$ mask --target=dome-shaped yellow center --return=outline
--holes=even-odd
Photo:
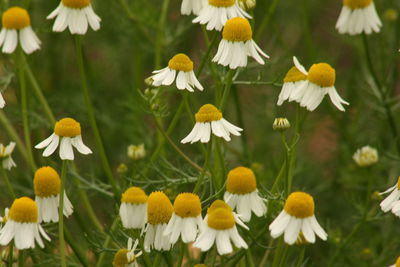
[[[119,249],[115,255],[112,263],[114,267],[123,267],[129,263],[128,260],[127,253],[128,255],[129,250],[125,249]]]
[[[35,173],[34,178],[34,187],[35,195],[44,198],[58,195],[60,191],[60,179],[59,175],[56,170],[55,170],[51,167],[43,167],[38,169]]]
[[[130,187],[123,193],[121,198],[121,202],[133,204],[142,204],[147,202],[148,197],[142,189],[138,187]]]
[[[397,189],[400,190],[400,175],[398,178],[397,185]]]
[[[400,256],[399,256],[396,261],[395,265],[396,267],[400,267]]]
[[[304,192],[295,192],[290,194],[285,203],[284,210],[289,214],[297,218],[306,218],[314,215],[314,201],[312,196]]]
[[[284,83],[295,82],[306,80],[307,80],[307,76],[300,71],[294,66],[287,72],[287,73],[284,79]]]
[[[230,19],[226,22],[224,26],[222,36],[223,34],[223,39],[234,42],[244,42],[252,39],[252,30],[249,22],[247,19],[239,17],[235,17],[235,18]]]
[[[38,209],[35,201],[27,197],[20,197],[22,198],[15,199],[10,209],[9,208],[8,218],[16,222],[21,223],[37,223],[38,221]]]
[[[169,199],[163,192],[157,191],[152,193],[151,193],[149,197],[148,198],[148,206],[147,210],[148,218],[148,222],[153,225],[160,224],[168,223],[172,215],[173,211],[173,207]]]
[[[319,63],[317,64],[313,64],[310,69],[308,73],[308,79],[310,82],[315,84],[321,87],[330,87],[334,86],[336,77],[335,69],[332,68],[329,64],[325,63]]]
[[[372,3],[372,0],[343,0],[343,5],[344,5],[352,9],[355,9],[364,8],[368,6]]]
[[[217,121],[221,119],[222,118],[222,114],[214,105],[210,104],[204,104],[195,115],[195,118],[196,122],[206,122]]]
[[[215,200],[210,206],[207,210],[207,214],[209,214],[216,210],[216,209],[220,208],[224,208],[230,210],[231,210],[231,208],[227,203],[222,200]]]
[[[174,213],[183,218],[188,217],[197,217],[201,212],[201,203],[199,198],[198,195],[191,193],[180,193],[176,198],[174,202]]]
[[[225,230],[234,227],[235,223],[234,215],[233,215],[232,211],[226,208],[216,208],[216,209],[209,213],[208,214],[208,222],[207,222],[209,227],[218,230]]]
[[[74,137],[80,135],[81,135],[81,130],[80,123],[75,120],[71,118],[64,118],[56,122],[54,129],[55,134],[62,137]]]
[[[3,13],[2,20],[2,24],[4,28],[9,29],[15,29],[17,30],[22,29],[28,26],[30,26],[31,22],[30,21],[30,17],[28,13],[25,9],[18,7],[11,7]]]
[[[169,68],[174,70],[187,72],[192,71],[194,67],[193,63],[190,58],[186,55],[182,53],[176,55],[169,61],[168,66]]]
[[[226,188],[227,191],[233,194],[247,194],[255,191],[256,189],[256,178],[253,171],[251,169],[244,167],[238,167],[236,168],[231,170],[228,174]]]
[[[230,7],[234,5],[235,4],[235,0],[208,0],[209,5],[217,7]]]
[[[77,9],[81,9],[86,7],[91,4],[91,0],[62,0],[63,5],[67,7]]]

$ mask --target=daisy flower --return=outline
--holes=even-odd
[[[138,187],[130,187],[122,194],[120,207],[119,214],[121,218],[122,224],[124,228],[133,229],[143,229],[147,221],[147,203],[148,197],[142,189]]]
[[[40,247],[44,248],[44,244],[41,237],[42,235],[46,240],[50,241],[50,239],[39,223],[38,216],[38,209],[35,201],[27,197],[22,197],[15,200],[14,201],[8,213],[5,225],[0,231],[0,244],[4,246],[8,245],[13,238],[14,240],[15,247],[20,250],[24,249],[33,248],[35,247],[35,241]]]
[[[380,194],[385,194],[390,193],[380,204],[380,206],[383,212],[387,212],[392,209],[393,214],[400,217],[400,200],[399,202],[400,196],[400,177],[399,177],[396,184],[384,192]]]
[[[360,33],[370,34],[374,32],[379,32],[382,25],[382,23],[377,13],[373,0],[343,0],[343,6],[336,25],[336,29],[342,34],[346,34],[347,33],[351,35],[362,34]]]
[[[243,248],[247,249],[248,247],[246,243],[239,234],[236,225],[236,219],[234,214],[231,208],[225,202],[218,200],[213,203],[207,211],[207,215],[204,220],[205,222],[204,228],[193,245],[195,247],[200,248],[202,252],[210,250],[214,243],[216,243],[218,254],[223,255],[231,253],[233,250],[231,242],[238,248]]]
[[[10,170],[12,167],[16,167],[16,165],[11,156],[16,144],[15,142],[11,142],[6,146],[5,146],[2,144],[0,144],[0,161],[2,161],[2,167],[5,169]]]
[[[173,211],[173,207],[168,197],[162,192],[157,191],[150,194],[147,204],[148,204],[147,213],[148,222],[146,227],[144,231],[145,232],[144,245],[144,249],[148,252],[153,249],[160,251],[167,251],[171,249],[172,244],[170,240],[170,236],[164,235],[165,230],[172,215]]]
[[[142,255],[142,250],[135,254],[135,251],[139,243],[138,239],[136,239],[134,245],[131,238],[129,238],[128,241],[127,248],[119,249],[115,255],[112,263],[114,267],[139,267],[139,266],[136,260],[138,257]]]
[[[191,132],[180,142],[184,144],[189,142],[194,143],[200,141],[203,143],[207,143],[210,141],[211,133],[212,133],[216,136],[224,138],[227,142],[231,140],[230,135],[240,136],[240,132],[244,130],[230,123],[222,117],[222,113],[215,106],[211,104],[207,104],[203,105],[195,115],[195,125]]]
[[[40,49],[41,42],[38,38],[34,32],[31,27],[31,23],[29,14],[25,9],[18,7],[11,7],[4,12],[2,18],[2,25],[3,27],[0,33],[0,48],[2,45],[2,52],[9,54],[13,53],[17,47],[19,41],[21,47],[26,54],[29,54],[39,49]],[[0,95],[0,108],[3,101]]]
[[[75,120],[71,118],[64,118],[56,122],[54,129],[54,133],[49,137],[40,143],[35,146],[35,148],[40,149],[46,148],[43,153],[43,157],[47,157],[53,154],[59,145],[60,143],[59,155],[62,160],[74,160],[74,156],[73,147],[74,147],[82,154],[91,154],[92,152],[83,142],[82,140],[80,123]]]
[[[376,149],[367,145],[359,149],[354,153],[353,158],[356,164],[360,167],[367,167],[373,165],[377,163],[379,159],[378,152]]]
[[[391,267],[400,267],[400,256],[399,256],[396,261],[395,264],[388,266]]]
[[[200,11],[198,15],[192,22],[195,23],[206,24],[206,29],[210,31],[215,30],[220,31],[227,21],[229,19],[237,17],[242,17],[251,18],[251,16],[242,9],[239,5],[237,0],[208,0]]]
[[[38,209],[39,222],[59,222],[58,206],[59,208],[59,198],[61,181],[59,175],[56,170],[51,167],[42,167],[35,172],[34,179],[33,184],[34,182],[35,199]],[[63,212],[66,217],[69,217],[73,212],[73,207],[65,192],[64,193],[64,203]]]
[[[216,54],[212,61],[224,66],[229,66],[230,69],[235,69],[239,67],[246,67],[248,59],[246,58],[249,56],[253,57],[258,63],[264,65],[265,63],[262,57],[269,58],[254,41],[252,38],[252,30],[250,24],[246,18],[236,17],[227,21],[224,27],[222,35],[223,38],[220,43]]]
[[[207,0],[182,0],[181,9],[181,14],[184,15],[189,15],[193,13],[194,15],[198,15],[203,6],[207,4]]]
[[[153,71],[154,75],[151,77],[152,81],[152,85],[157,87],[163,85],[168,86],[172,84],[176,79],[176,85],[179,90],[183,90],[185,89],[191,92],[194,92],[193,86],[203,92],[203,87],[197,79],[193,70],[194,66],[193,61],[186,55],[181,53],[174,56],[169,62],[167,67],[160,70]]]
[[[227,204],[234,210],[236,210],[238,214],[242,221],[246,222],[250,221],[252,212],[258,217],[262,216],[266,213],[266,209],[265,200],[260,197],[258,193],[256,182],[256,178],[254,173],[251,169],[244,167],[238,167],[231,170],[228,174],[226,186],[226,191],[224,195],[224,199]]]
[[[198,231],[202,229],[203,223],[201,212],[201,204],[200,199],[197,194],[187,193],[180,193],[176,198],[174,202],[174,211],[166,229],[165,230],[164,235],[169,236],[172,244],[175,244],[181,236],[183,242],[187,243],[195,241]]]
[[[284,208],[275,220],[270,224],[269,229],[273,238],[276,238],[284,234],[284,240],[287,244],[292,245],[303,235],[305,240],[309,243],[315,243],[315,234],[323,240],[327,240],[327,233],[322,228],[317,221],[314,214],[314,201],[312,196],[303,192],[295,192],[290,194],[285,203]]]
[[[52,19],[56,18],[53,28],[53,32],[62,32],[68,27],[71,34],[77,34],[82,35],[86,34],[89,25],[95,31],[100,30],[100,24],[101,18],[94,12],[91,4],[91,0],[62,0],[57,8],[49,15],[48,15],[47,19]]]

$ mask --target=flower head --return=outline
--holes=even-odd
[[[113,262],[112,263],[114,267],[136,267],[140,266],[137,263],[136,259],[140,256],[142,255],[142,250],[135,254],[135,251],[138,245],[139,241],[137,240],[136,239],[134,244],[133,241],[130,237],[128,240],[127,250],[126,248],[119,249],[114,256]]]
[[[139,145],[129,145],[127,150],[127,154],[130,159],[134,160],[138,160],[143,159],[146,155],[146,151],[143,143]]]
[[[377,163],[379,159],[378,152],[376,149],[367,145],[359,149],[354,153],[353,158],[356,164],[360,167],[367,167],[373,165]]]
[[[2,167],[5,169],[10,170],[11,168],[16,166],[16,165],[11,156],[16,144],[15,142],[11,142],[6,146],[5,146],[2,144],[0,144],[0,160],[2,163]]]
[[[144,191],[144,190],[138,187],[129,187],[122,195],[121,200],[121,204],[119,213],[122,221],[122,225],[126,228],[131,229],[142,229],[145,225],[147,221],[147,203],[148,197]]]
[[[239,5],[242,9],[247,11],[252,10],[255,8],[256,4],[256,0],[239,0]]]
[[[277,131],[284,131],[290,128],[290,123],[287,118],[275,118],[272,128]]]
[[[207,4],[207,0],[182,0],[181,9],[181,14],[184,15],[189,15],[193,13],[194,15],[198,15],[201,9]]]

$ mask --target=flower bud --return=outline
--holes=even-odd
[[[273,127],[272,125],[273,130],[280,131],[284,131],[290,128],[290,122],[285,118],[277,118],[274,120]]]
[[[138,160],[143,159],[146,155],[146,151],[143,143],[139,145],[129,145],[127,150],[127,154],[130,159],[134,160]]]
[[[377,163],[379,159],[378,155],[378,151],[376,149],[369,146],[364,146],[356,151],[354,155],[353,154],[353,159],[358,166],[361,167],[367,167],[373,165]]]
[[[247,11],[254,9],[256,5],[256,0],[239,0],[239,6],[243,9]]]

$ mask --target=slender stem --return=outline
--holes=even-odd
[[[304,259],[306,246],[304,244],[301,248],[301,249],[297,262],[296,267],[301,267],[303,265],[303,261]]]
[[[268,24],[276,8],[277,4],[280,1],[278,0],[273,0],[269,7],[269,8],[266,15],[265,14],[261,23],[260,23],[256,34],[254,39],[258,41],[263,34],[264,34],[264,30]]]
[[[251,250],[250,246],[246,251],[246,262],[248,267],[255,267],[255,266]]]
[[[155,48],[155,68],[158,69],[161,67],[162,54],[162,50],[164,43],[164,28],[167,14],[170,0],[164,0],[161,8],[161,12],[158,23],[157,35],[156,39]]]
[[[283,237],[281,237],[278,242],[277,248],[275,252],[275,254],[273,260],[272,267],[276,267],[279,266],[280,260],[281,262],[283,252],[283,248],[285,245],[283,241]]]
[[[59,243],[60,259],[60,263],[62,267],[66,267],[65,247],[64,234],[64,217],[63,213],[64,207],[64,195],[65,179],[67,168],[67,162],[68,161],[64,160],[62,162],[61,181],[59,197],[59,205],[58,209],[59,221],[58,227],[59,233]]]
[[[225,173],[225,165],[224,158],[222,153],[222,149],[221,147],[222,145],[218,137],[213,137],[215,138],[215,142],[216,158],[217,158],[215,168],[215,173],[218,178],[217,180],[218,182],[218,188],[214,188],[217,193],[222,187],[224,183]]]
[[[7,267],[12,267],[13,265],[13,254],[14,246],[12,241],[9,245],[9,251],[7,263]]]
[[[24,267],[25,265],[25,261],[24,250],[19,250],[18,257],[18,267]]]
[[[233,78],[235,71],[231,69],[230,68],[226,76],[225,81],[225,86],[221,101],[220,101],[219,105],[219,109],[222,111],[224,110],[226,103],[227,99],[228,99],[231,88]]]
[[[240,101],[239,92],[238,88],[235,85],[233,88],[233,93],[234,101],[236,109],[236,113],[239,127],[243,129],[245,128],[244,125],[244,119]],[[244,156],[244,162],[248,164],[251,162],[251,161],[247,136],[247,132],[242,132],[241,137],[242,148]]]
[[[66,241],[69,245],[73,251],[75,255],[78,259],[82,266],[87,267],[91,265],[87,262],[85,252],[77,243],[78,241],[73,238],[71,234],[66,227],[65,229],[64,227],[64,232]]]
[[[16,196],[12,186],[9,180],[9,178],[5,169],[1,166],[0,167],[0,171],[2,175],[4,178],[7,188],[8,191],[11,197],[14,199],[16,198]],[[0,161],[0,164],[2,164],[2,161]]]
[[[220,33],[216,31],[213,36],[211,42],[210,44],[209,42],[208,48],[205,55],[204,56],[198,69],[196,73],[196,77],[197,75],[198,79],[203,70],[207,62],[213,47],[214,47],[217,42],[217,38],[219,34]]]
[[[155,267],[161,266],[160,265],[160,261],[161,263],[162,256],[161,252],[157,252],[157,253],[152,266]]]
[[[103,248],[107,248],[110,244],[112,240],[111,235],[112,231],[113,233],[117,228],[119,224],[119,217],[116,217],[113,222],[109,231],[110,233],[111,234],[108,234],[102,246]],[[103,266],[103,263],[105,259],[106,253],[103,252],[102,255],[101,253],[96,264],[96,267],[100,267]]]
[[[182,266],[182,262],[184,257],[186,248],[186,244],[182,242],[181,243],[181,248],[178,259],[176,263],[176,267],[180,267]]]
[[[204,181],[204,177],[207,169],[208,169],[209,161],[211,155],[212,145],[212,138],[208,144],[207,149],[204,166],[203,165],[203,170],[200,175],[195,186],[193,190],[193,193],[197,193],[199,190]]]

